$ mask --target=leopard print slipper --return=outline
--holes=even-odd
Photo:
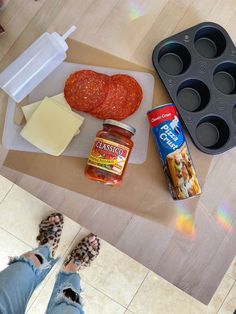
[[[58,213],[54,213],[50,215],[47,218],[43,219],[39,225],[39,233],[36,239],[39,243],[39,245],[43,245],[47,243],[49,244],[51,248],[51,253],[53,257],[60,241],[60,239],[64,223],[64,219],[62,214]]]
[[[85,267],[89,266],[91,262],[92,261],[98,256],[100,249],[100,241],[97,237],[97,236],[92,233],[82,239],[78,244],[71,252],[65,260],[63,265],[66,266],[69,262],[73,261],[78,267],[78,270]]]

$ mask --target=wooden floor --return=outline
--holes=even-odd
[[[13,181],[36,196],[64,213],[89,229],[97,232],[100,236],[145,265],[169,281],[203,302],[208,303],[236,253],[236,213],[235,209],[236,197],[235,191],[236,183],[236,150],[234,149],[225,154],[215,157],[210,170],[201,200],[202,206],[193,217],[190,209],[180,205],[176,209],[178,216],[176,223],[176,228],[170,229],[118,209],[66,190],[2,167],[0,173]],[[54,31],[63,32],[72,24],[77,25],[78,29],[72,36],[73,39],[79,40],[145,66],[151,66],[151,53],[155,44],[166,37],[202,21],[210,20],[219,23],[225,27],[236,44],[236,4],[235,0],[133,0],[37,0],[11,0],[8,7],[0,16],[0,22],[6,30],[7,34],[0,37],[0,69],[2,69],[30,44],[35,38],[45,31]],[[0,155],[1,163],[6,153],[2,147]]]

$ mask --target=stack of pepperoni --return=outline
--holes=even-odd
[[[128,75],[120,74],[110,76],[89,70],[81,70],[70,75],[65,84],[64,92],[65,98],[71,107],[76,110],[89,113],[95,117],[101,119],[106,119],[123,120],[135,112],[139,108],[143,95],[141,87],[135,79]]]

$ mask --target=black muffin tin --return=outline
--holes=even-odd
[[[202,151],[209,154],[218,154],[236,146],[236,48],[228,34],[221,26],[210,22],[206,22],[197,25],[162,41],[155,47],[152,58],[154,66],[162,80],[170,96],[177,107],[179,113],[195,145]]]

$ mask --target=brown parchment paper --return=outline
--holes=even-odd
[[[55,157],[44,154],[32,153],[16,151],[9,151],[4,164],[6,166],[21,172],[44,180],[54,184],[85,195],[131,212],[162,223],[167,224],[172,221],[176,214],[176,207],[180,202],[186,206],[190,207],[192,212],[196,209],[199,201],[199,197],[181,201],[173,201],[168,190],[162,167],[151,135],[150,133],[147,159],[144,164],[138,165],[128,164],[122,185],[115,187],[108,187],[89,180],[84,176],[84,170],[86,163],[86,159],[71,157]],[[123,69],[143,71],[153,73],[156,79],[153,105],[163,104],[169,102],[170,100],[164,87],[159,78],[152,69],[147,69],[105,52],[73,40],[68,40],[69,48],[67,61],[93,65],[104,66]],[[212,157],[202,153],[195,148],[189,139],[188,141],[190,150],[196,169],[198,177],[204,192],[204,183],[211,163]]]

